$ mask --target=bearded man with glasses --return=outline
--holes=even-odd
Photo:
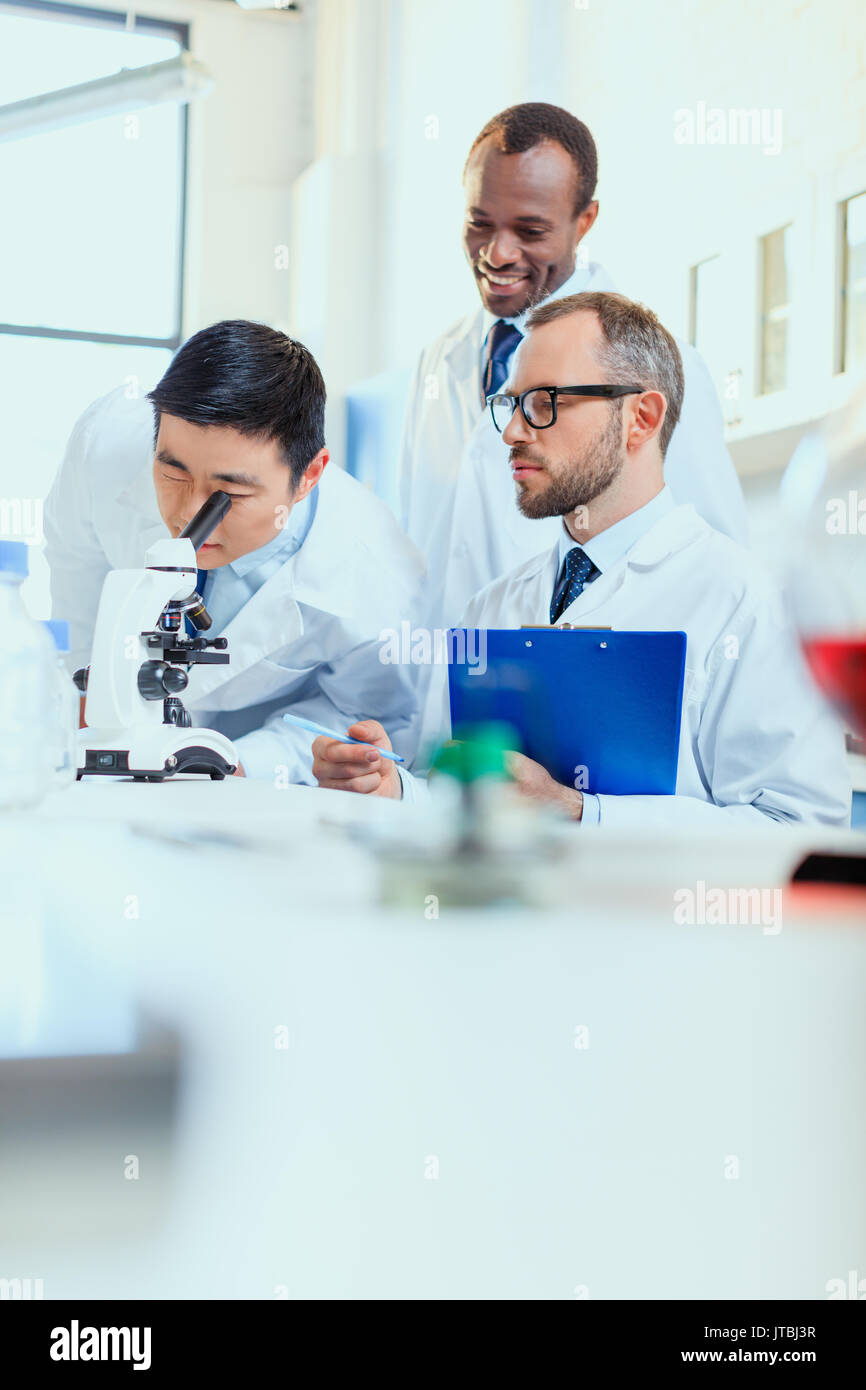
[[[557,543],[488,585],[471,601],[458,626],[470,628],[513,628],[551,624],[647,631],[684,631],[688,637],[676,795],[596,795],[559,784],[539,765],[519,753],[511,754],[512,774],[526,796],[556,805],[572,819],[593,824],[637,828],[647,824],[737,826],[798,822],[844,826],[850,819],[851,794],[842,729],[815,692],[775,590],[752,553],[711,527],[690,504],[677,504],[664,480],[664,457],[683,402],[683,368],[676,342],[651,311],[614,293],[590,292],[549,301],[531,312],[504,390],[489,395],[488,405],[503,442],[502,468],[510,468],[518,507],[526,517],[559,519]],[[369,751],[321,738],[314,743],[314,774],[321,785],[408,799],[419,796],[420,781]],[[390,747],[384,727],[366,720],[362,737],[377,748]],[[443,707],[439,733],[449,735]]]

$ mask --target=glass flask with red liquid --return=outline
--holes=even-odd
[[[805,436],[793,454],[781,484],[785,585],[790,608],[812,675],[842,717],[849,733],[866,740],[866,386],[863,382],[844,407],[827,418],[820,428]]]

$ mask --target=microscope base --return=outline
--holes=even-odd
[[[134,780],[159,781],[183,774],[207,774],[216,781],[234,773],[240,760],[232,742],[216,731],[204,728],[182,728],[166,724],[148,724],[119,729],[82,728],[78,736],[78,780],[86,776],[109,776],[130,778]]]

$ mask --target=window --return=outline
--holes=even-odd
[[[841,238],[842,253],[840,271],[841,297],[839,319],[839,349],[837,367],[838,371],[845,371],[866,363],[866,191],[840,204]]]
[[[787,225],[768,234],[760,239],[760,289],[761,297],[759,394],[765,395],[785,389],[788,383],[789,334],[791,284],[790,267],[791,245],[791,226]]]
[[[186,124],[186,107],[167,102],[128,114],[104,116],[46,133],[26,134],[0,143],[0,178],[4,209],[0,225],[0,394],[3,405],[4,446],[0,490],[7,519],[34,515],[51,484],[74,420],[91,401],[117,386],[142,395],[157,381],[181,339],[182,274]],[[3,105],[178,56],[187,43],[187,26],[39,0],[0,11],[0,89]],[[30,552],[35,577],[28,595],[33,611],[48,614],[47,575],[40,553]],[[17,538],[37,542],[42,535],[26,534]]]

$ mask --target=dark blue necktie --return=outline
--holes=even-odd
[[[209,571],[197,569],[196,587],[196,591],[203,600],[206,581]],[[198,636],[198,631],[192,623],[188,616],[185,615],[184,620],[185,629],[188,636],[193,637]]]
[[[492,326],[487,338],[482,360],[482,398],[485,403],[487,397],[500,392],[506,380],[509,360],[524,336],[517,328],[500,318]]]
[[[561,615],[582,592],[588,580],[597,576],[600,572],[589,557],[579,546],[575,546],[567,553],[564,565],[564,573],[556,586],[550,608],[550,623],[555,623]]]

